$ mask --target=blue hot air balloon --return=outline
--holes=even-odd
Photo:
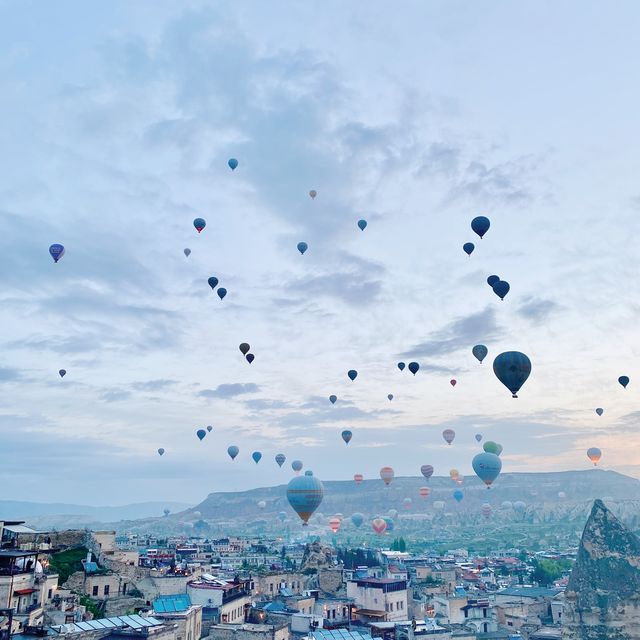
[[[262,457],[262,453],[258,451],[256,451],[252,453],[252,458],[256,464],[258,464]]]
[[[194,219],[193,224],[195,228],[198,232],[199,234],[206,226],[206,221],[202,218],[198,218]]]
[[[465,253],[469,256],[472,254],[475,248],[475,247],[474,243],[468,242],[463,245],[463,249]]]
[[[351,441],[353,433],[349,430],[343,430],[341,435],[343,440],[347,445]]]
[[[404,362],[398,362],[397,366],[400,371],[403,371],[405,367],[406,366]]]
[[[410,362],[408,366],[408,368],[413,375],[415,376],[420,367],[419,363],[415,362]]]
[[[599,407],[600,408],[596,408],[596,410],[595,410],[598,416],[602,416],[604,412],[604,409]]]
[[[219,282],[218,278],[213,276],[212,276],[208,278],[208,284],[214,291],[217,286]]]
[[[624,387],[622,388],[626,388],[630,381],[630,379],[628,376],[624,375],[618,378],[618,382]]]
[[[454,498],[458,503],[463,499],[464,495],[462,491],[461,490],[457,490],[453,492],[453,496]]]
[[[291,506],[303,522],[303,526],[307,525],[310,518],[321,503],[324,495],[324,489],[321,481],[308,471],[303,475],[292,478],[287,487],[287,498]]]
[[[394,397],[393,394],[388,394],[387,397],[389,401],[392,401]]]
[[[492,287],[499,281],[500,281],[500,277],[496,275],[490,275],[487,279],[487,284]]]
[[[364,230],[367,226],[367,221],[363,219],[360,219],[357,224],[360,229],[360,230],[364,231]]]
[[[228,161],[228,165],[231,169],[232,171],[236,169],[238,165],[239,164],[237,159],[233,158],[230,158]]]
[[[63,378],[66,374],[67,373],[65,369],[60,369],[59,372],[60,377]]]
[[[221,300],[225,299],[224,298],[227,294],[227,289],[223,287],[219,287],[216,292],[220,299]]]
[[[360,528],[364,521],[364,517],[362,513],[357,512],[353,514],[352,513],[351,520],[352,522],[356,528]]]
[[[248,353],[245,357],[248,363],[251,364],[254,360],[255,358],[254,354],[250,353]]]
[[[204,429],[201,429],[197,430],[196,434],[200,441],[202,441],[206,435],[206,431]]]
[[[473,355],[481,364],[488,353],[488,348],[484,345],[475,345],[472,349]]]
[[[475,433],[475,438],[476,442],[480,443],[483,437],[482,434],[478,433],[476,435]]]
[[[329,398],[330,402],[334,405],[337,400],[337,396],[335,395],[330,395]]]
[[[303,467],[303,465],[302,461],[298,460],[294,460],[291,464],[291,466],[294,472],[299,473]]]
[[[275,460],[279,467],[282,467],[285,461],[286,461],[286,457],[284,454],[280,453],[275,456]]]
[[[510,290],[510,286],[508,282],[500,280],[494,284],[492,288],[495,294],[502,300],[503,300]]]
[[[387,516],[382,518],[386,523],[387,525],[385,532],[390,532],[394,530],[395,524],[394,520],[391,517]]]
[[[189,257],[191,253],[191,249],[189,248],[185,248],[183,251],[185,256],[188,257]]]
[[[519,390],[529,377],[532,365],[530,360],[524,353],[514,351],[500,353],[494,360],[493,365],[494,375],[511,391],[512,397],[517,398],[517,394]]]
[[[482,238],[490,228],[490,221],[487,217],[483,216],[479,216],[474,218],[471,222],[471,228],[482,240]]]
[[[498,476],[502,468],[502,463],[499,457],[493,453],[483,452],[478,454],[473,458],[472,463],[474,471],[479,478],[489,487]]]
[[[239,449],[237,446],[233,445],[228,447],[227,452],[228,454],[231,458],[233,460],[236,458],[239,453]]]
[[[207,432],[211,432],[213,429],[214,428],[210,425],[206,427],[207,431]]]
[[[164,455],[165,451],[165,449],[161,447],[160,449],[159,447],[157,451],[160,456]]]
[[[350,379],[350,380],[354,381],[356,378],[358,374],[359,373],[355,370],[349,370],[347,374]]]
[[[305,242],[300,242],[297,244],[297,248],[298,250],[302,255],[306,252],[308,248],[308,244]]]
[[[49,246],[49,252],[54,261],[54,264],[58,262],[60,258],[62,258],[65,252],[64,245],[55,243]]]

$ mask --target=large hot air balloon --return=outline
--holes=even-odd
[[[419,493],[420,497],[424,499],[428,498],[430,494],[430,488],[425,486],[421,487],[420,486]]]
[[[358,528],[362,525],[364,521],[364,515],[358,512],[354,512],[351,517],[351,521],[356,528]]]
[[[59,372],[58,371],[60,377],[63,378],[66,374],[67,373],[65,369],[60,369]]]
[[[455,431],[451,429],[445,429],[442,433],[442,435],[444,439],[447,443],[450,446],[455,438]]]
[[[472,466],[476,474],[487,486],[488,489],[498,476],[502,468],[502,463],[499,457],[492,453],[484,452],[476,455],[472,461]]]
[[[239,349],[243,355],[246,355],[250,351],[250,347],[249,343],[244,342],[239,345]]]
[[[203,429],[198,429],[200,430],[197,430],[196,434],[200,441],[202,441],[206,435],[207,432]]]
[[[472,254],[475,248],[475,247],[474,243],[468,242],[463,245],[463,249],[465,253],[469,256]]]
[[[363,479],[364,479],[362,474],[356,473],[358,474],[354,474],[354,482],[358,485],[362,483]]]
[[[602,453],[600,449],[596,447],[592,447],[587,450],[587,457],[593,462],[594,466],[597,465],[597,464],[601,457]]]
[[[165,452],[165,449],[161,447],[160,449],[159,447],[157,451],[160,456],[163,456]]]
[[[502,300],[503,300],[510,290],[510,286],[508,282],[500,280],[494,284],[492,288],[495,294]]]
[[[353,433],[349,430],[343,430],[341,434],[343,440],[347,445],[351,441]]]
[[[227,452],[228,454],[231,458],[233,460],[236,458],[239,453],[239,449],[237,446],[233,445],[228,447]]]
[[[494,285],[499,281],[500,281],[500,277],[496,275],[490,275],[487,279],[487,283],[492,289]]]
[[[400,371],[403,371],[405,367],[406,366],[404,362],[398,362],[397,366]]]
[[[291,464],[292,469],[295,473],[299,473],[302,469],[303,465],[302,461],[298,460],[294,460]]]
[[[483,449],[485,452],[494,454],[498,456],[500,455],[503,449],[501,445],[493,441],[486,441],[483,445]]]
[[[413,375],[415,376],[420,367],[419,363],[415,362],[410,362],[408,366],[408,368]]]
[[[405,509],[410,509],[412,505],[412,499],[409,497],[407,497],[403,499],[403,505]]]
[[[188,257],[189,257],[191,253],[191,249],[189,248],[185,248],[183,251],[185,256]]]
[[[218,288],[216,293],[220,299],[221,300],[225,299],[224,298],[227,294],[227,289],[222,287]]]
[[[329,398],[330,402],[334,405],[337,400],[337,396],[335,395],[330,395]]]
[[[363,219],[359,219],[361,220],[358,220],[357,224],[361,231],[365,231],[364,230],[367,226],[367,221]]]
[[[490,221],[487,217],[483,216],[479,216],[474,218],[471,222],[471,229],[482,239],[490,227]]]
[[[476,434],[475,433],[475,438],[476,442],[480,443],[483,437],[482,434],[478,434],[480,433]]]
[[[202,218],[197,218],[193,220],[193,225],[199,234],[206,226],[206,221]]]
[[[618,378],[618,382],[624,387],[622,388],[626,388],[630,381],[630,379],[628,376],[624,375]]]
[[[252,458],[256,464],[258,464],[262,457],[262,453],[258,451],[254,451],[252,454]]]
[[[285,461],[286,461],[286,457],[284,454],[280,453],[275,456],[275,460],[279,467],[282,467]]]
[[[212,290],[215,290],[219,282],[218,278],[214,276],[212,276],[208,278],[208,283]]]
[[[427,479],[428,479],[433,475],[434,471],[434,469],[432,465],[431,465],[426,464],[421,466],[421,472],[423,476]]]
[[[388,394],[387,397],[389,401],[392,401],[394,397],[393,394]]]
[[[372,522],[372,529],[376,534],[381,535],[386,531],[388,525],[386,521],[382,518],[375,518]]]
[[[317,191],[315,190],[310,190],[309,192],[309,196],[314,200],[317,195]]]
[[[349,370],[347,374],[350,380],[353,381],[355,380],[358,374],[359,373],[355,370]]]
[[[300,242],[297,244],[297,248],[301,255],[302,255],[306,252],[308,248],[308,244],[305,242]]]
[[[596,408],[596,410],[595,410],[598,416],[602,416],[604,412],[604,409],[602,408]]]
[[[481,364],[488,353],[488,348],[484,345],[475,345],[472,349],[473,355]]]
[[[454,498],[458,503],[463,499],[464,495],[462,491],[458,489],[453,492],[453,496]]]
[[[341,519],[334,516],[334,517],[330,518],[329,522],[329,526],[333,533],[336,534],[340,528],[341,524]]]
[[[63,245],[55,243],[49,246],[49,252],[55,263],[56,263],[62,258],[65,253],[65,249]]]
[[[493,366],[493,371],[496,376],[511,392],[513,398],[517,398],[517,393],[528,378],[530,374],[532,365],[530,360],[525,354],[516,351],[502,352],[494,359]]]
[[[394,477],[394,470],[390,467],[386,466],[380,469],[380,476],[386,487],[390,484]]]
[[[481,508],[481,512],[483,516],[487,519],[491,516],[492,512],[492,508],[490,504],[486,503],[484,503]]]
[[[237,168],[238,164],[239,164],[237,159],[233,158],[230,158],[228,161],[228,165],[231,169],[233,171]]]
[[[314,476],[311,471],[306,471],[304,475],[292,478],[287,487],[287,498],[292,508],[296,512],[303,522],[303,526],[307,525],[309,519],[313,514],[321,503],[324,495],[324,489],[321,481]]]

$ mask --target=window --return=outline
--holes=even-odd
[[[96,585],[97,586],[93,586],[92,591],[92,595],[95,596],[93,597],[98,596],[98,586]]]
[[[110,585],[104,585],[104,589],[103,591],[105,596],[108,596],[110,592]]]
[[[483,608],[483,617],[486,618],[487,616],[487,609],[485,608]]]
[[[52,589],[49,589],[48,592],[48,599],[51,599],[52,597]]]

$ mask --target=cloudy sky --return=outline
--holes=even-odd
[[[3,498],[112,504],[159,499],[198,501],[211,491],[243,489],[287,481],[292,472],[273,463],[275,453],[301,459],[322,478],[376,477],[380,466],[391,464],[399,475],[418,474],[420,465],[431,462],[442,475],[454,466],[469,473],[477,431],[504,444],[504,471],[587,469],[586,447],[601,446],[603,466],[640,477],[638,285],[640,219],[637,3],[532,2],[318,2],[0,1],[0,239],[1,247],[0,478]],[[531,357],[534,372],[516,401],[492,374],[491,362],[503,350],[522,350]],[[494,272],[512,284],[503,303],[484,282]],[[493,227],[481,242],[468,225],[479,213],[490,216]],[[213,274],[230,291],[222,303],[206,283]],[[473,344],[486,343],[491,353],[482,366],[470,354]],[[47,253],[50,243],[64,243],[67,255],[56,265]],[[419,375],[398,372],[397,361],[420,361]],[[249,341],[256,362],[247,365],[237,348]],[[449,426],[458,432],[453,447],[446,447],[440,432]],[[199,443],[194,432],[208,424],[214,431]],[[242,450],[233,464],[225,453],[230,443]],[[199,215],[208,221],[200,236],[191,224]],[[347,448],[339,436],[346,427],[355,433]],[[469,240],[477,246],[469,259],[460,247]],[[249,458],[253,449],[265,453],[258,467]],[[615,380],[624,373],[632,379],[626,391]],[[300,240],[310,244],[304,257],[295,248]],[[234,173],[226,165],[231,156],[241,163]],[[360,372],[354,384],[345,375],[352,367]],[[360,217],[369,221],[364,233],[355,226]]]

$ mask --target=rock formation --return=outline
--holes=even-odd
[[[563,639],[572,640],[640,640],[640,539],[628,530],[605,506],[601,500],[595,500],[583,533],[576,563],[571,575],[565,597],[566,606],[564,612]]]

